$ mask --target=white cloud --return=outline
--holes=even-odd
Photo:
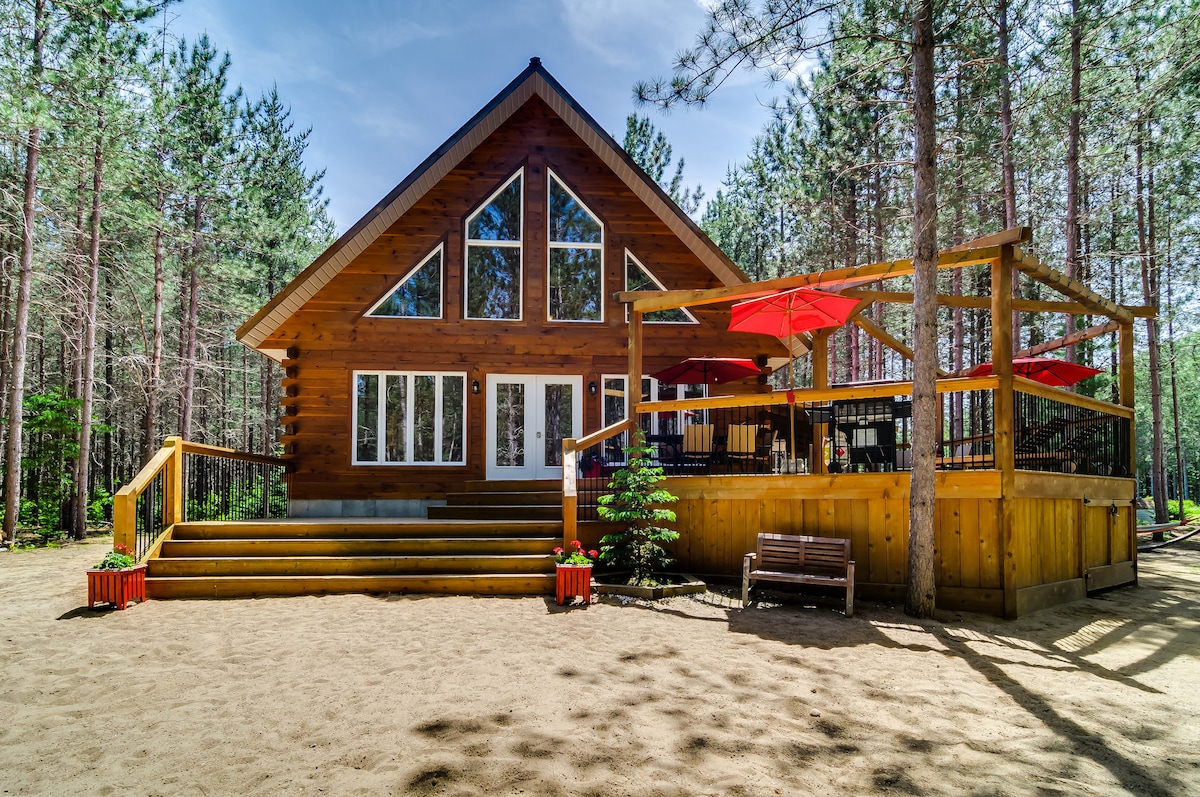
[[[560,0],[564,22],[574,41],[612,66],[628,66],[649,62],[666,63],[678,51],[692,42],[703,20],[701,8],[692,0]]]

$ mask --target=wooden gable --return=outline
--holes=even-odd
[[[294,467],[292,494],[296,499],[436,499],[463,482],[485,478],[486,390],[471,390],[497,374],[574,375],[583,389],[582,430],[589,433],[603,425],[603,396],[587,390],[608,375],[627,374],[628,328],[624,306],[614,296],[624,289],[627,250],[667,288],[720,288],[738,277],[731,271],[713,270],[696,252],[540,95],[527,99],[353,257],[329,277],[255,345],[260,350],[287,351],[285,445]],[[465,387],[465,463],[395,466],[355,464],[355,372],[461,373]],[[465,233],[468,218],[518,171],[523,180],[521,319],[517,320],[475,320],[464,317]],[[548,223],[548,180],[551,173],[603,224],[602,321],[551,321],[547,317]],[[645,328],[645,369],[648,374],[689,356],[777,356],[784,352],[778,341],[763,336],[727,333],[728,309],[703,308],[693,311],[698,323],[648,324]],[[439,318],[372,317],[369,312],[436,249],[442,254],[442,297]],[[756,384],[722,386],[722,392],[758,389]]]

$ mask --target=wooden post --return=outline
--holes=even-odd
[[[1012,299],[1013,245],[1003,245],[1001,249],[1001,257],[991,262],[991,285],[992,299],[991,318],[993,375],[998,378],[999,383],[994,395],[993,418],[993,432],[995,464],[1000,473],[1001,491],[998,506],[1001,546],[1001,561],[1005,616],[1013,619],[1016,615],[1016,603],[1013,510],[1012,502],[1015,483],[1015,416],[1015,402],[1013,372]]]
[[[1121,324],[1119,331],[1119,399],[1121,405],[1130,408],[1135,408],[1134,349],[1134,332],[1133,323]],[[1132,418],[1129,422],[1129,477],[1136,479],[1137,475],[1137,462],[1135,438],[1135,424]]]
[[[118,491],[113,500],[113,512],[114,546],[123,545],[128,551],[136,552],[136,504],[137,498],[130,493],[129,489],[125,487]]]
[[[173,447],[173,453],[166,466],[165,481],[165,491],[163,508],[164,516],[164,526],[169,526],[184,521],[184,507],[183,438],[179,436],[169,436],[164,441],[164,447]]]
[[[636,420],[636,404],[640,401],[643,364],[642,342],[643,343],[642,313],[630,309],[628,331],[628,405],[632,416]]]
[[[577,539],[577,475],[576,438],[564,438],[562,442],[562,504],[563,538],[562,546],[566,551],[572,541]]]
[[[829,328],[814,330],[813,337],[812,359],[813,377],[813,388],[817,390],[829,389],[829,339],[833,330]],[[827,430],[826,424],[813,424],[813,460],[810,464],[810,472],[815,474],[828,472],[824,454],[824,442]]]

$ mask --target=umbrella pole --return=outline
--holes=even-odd
[[[789,355],[788,370],[789,392],[788,402],[789,412],[789,462],[787,466],[787,472],[791,473],[795,471],[796,453],[796,446],[793,393],[794,389],[794,332],[788,340]],[[791,312],[789,308],[789,331],[791,327]]]

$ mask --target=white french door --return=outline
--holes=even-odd
[[[582,376],[510,375],[488,375],[487,380],[487,421],[485,433],[487,438],[487,455],[486,478],[490,480],[515,479],[548,479],[561,478],[562,439],[582,437]]]

